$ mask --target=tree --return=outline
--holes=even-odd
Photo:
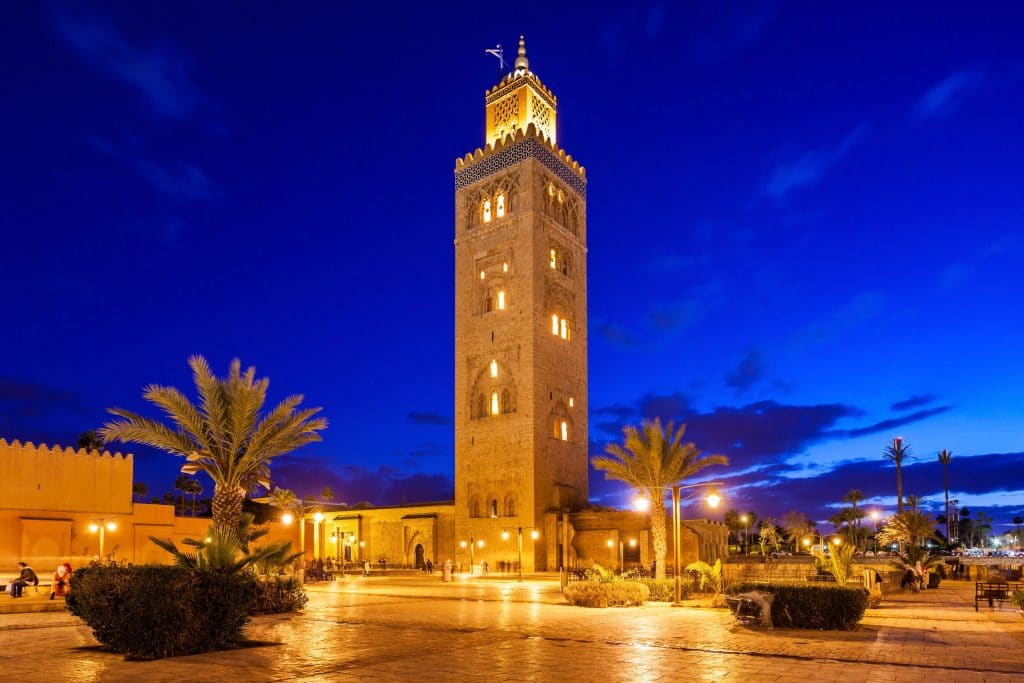
[[[920,498],[912,495],[907,498],[907,506],[904,510],[890,518],[883,529],[879,531],[878,538],[884,544],[899,543],[904,544],[909,548],[923,546],[926,541],[933,540],[938,540],[935,531],[935,522],[931,515],[923,511],[920,506]]]
[[[1021,541],[1021,526],[1024,525],[1024,516],[1017,515],[1012,518],[1012,522],[1015,526],[1014,537],[1015,541],[1015,545],[1020,545]]]
[[[304,398],[300,395],[290,395],[262,416],[269,379],[255,380],[255,367],[249,367],[243,375],[239,359],[232,360],[227,378],[216,378],[204,357],[196,355],[188,358],[200,403],[196,406],[176,388],[150,385],[144,389],[143,397],[164,411],[172,426],[120,408],[111,408],[107,411],[121,419],[106,423],[99,433],[104,440],[140,443],[161,449],[187,459],[181,471],[189,475],[204,471],[214,482],[213,525],[223,529],[235,529],[239,526],[244,495],[270,486],[270,464],[273,459],[309,443],[321,440],[319,432],[327,428],[326,418],[316,416],[320,408],[298,409]]]
[[[849,543],[857,547],[861,546],[865,536],[862,521],[866,514],[863,510],[858,507],[858,503],[865,499],[865,494],[860,489],[852,489],[842,496],[842,501],[850,504],[850,506],[842,509],[830,518],[837,531],[842,532]]]
[[[197,496],[203,493],[203,488],[200,482],[197,479],[189,477],[184,482],[183,492],[192,495],[192,515],[193,517],[197,516]]]
[[[173,486],[175,491],[181,492],[176,497],[176,505],[179,505],[177,514],[182,517],[184,516],[185,498],[185,494],[189,479],[186,475],[180,474],[176,476]]]
[[[786,534],[786,538],[794,544],[794,550],[797,550],[801,539],[809,534],[812,528],[810,521],[805,514],[795,510],[791,510],[782,517],[781,525]]]
[[[897,483],[897,515],[903,511],[902,480],[902,476],[901,469],[903,461],[909,457],[911,452],[909,444],[905,443],[902,437],[896,436],[892,441],[884,450],[883,454],[886,459],[894,463],[896,467]]]
[[[333,489],[328,486],[323,489],[321,494],[321,498],[325,503],[330,503],[334,500],[335,496]]]
[[[267,504],[294,515],[298,521],[300,532],[300,552],[304,554],[305,550],[305,521],[307,517],[320,509],[309,504],[312,500],[312,495],[299,500],[293,490],[275,488],[266,496],[255,499],[255,502]]]
[[[943,470],[945,501],[944,513],[945,521],[947,542],[951,543],[953,539],[950,538],[950,529],[949,518],[950,514],[949,497],[949,482],[948,469],[952,454],[948,449],[944,449],[938,453],[938,461],[943,465]]]
[[[745,524],[741,519],[741,514],[733,508],[724,513],[724,523],[729,531],[731,537],[736,539],[738,544],[740,536],[740,531],[744,530]]]
[[[608,444],[604,455],[593,458],[593,468],[605,472],[605,478],[619,480],[635,488],[651,502],[650,523],[656,566],[656,578],[665,578],[665,560],[667,551],[664,496],[667,489],[682,482],[711,465],[728,465],[728,458],[722,455],[702,455],[693,443],[684,443],[685,425],[675,428],[671,421],[663,427],[659,417],[652,421],[644,420],[640,427],[626,426],[623,430],[623,444]]]
[[[140,500],[147,495],[148,491],[147,485],[143,482],[134,482],[132,489],[133,496],[137,496]]]
[[[83,449],[88,452],[98,451],[102,452],[105,447],[104,441],[98,433],[94,430],[89,430],[80,434],[75,445],[79,449]]]
[[[772,547],[774,551],[778,551],[781,546],[782,537],[779,533],[774,519],[768,518],[761,521],[759,527],[759,541],[762,558],[766,555],[768,546]]]

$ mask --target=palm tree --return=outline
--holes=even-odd
[[[321,499],[325,502],[330,503],[334,500],[335,496],[333,489],[328,486],[323,489],[321,495]]]
[[[1015,540],[1015,545],[1020,545],[1021,541],[1021,525],[1024,525],[1024,516],[1019,515],[1012,518],[1012,522],[1015,526],[1014,538]]]
[[[847,519],[850,530],[851,539],[854,545],[860,545],[862,533],[862,520],[866,513],[858,507],[858,503],[867,498],[861,489],[852,489],[844,494],[842,501],[850,504],[850,508],[847,511]]]
[[[671,421],[663,428],[659,417],[651,421],[644,420],[639,428],[632,426],[623,427],[623,444],[610,444],[605,448],[606,455],[595,457],[592,462],[596,470],[604,471],[606,479],[614,479],[627,483],[651,501],[650,514],[651,535],[654,547],[656,578],[665,578],[665,560],[667,551],[664,496],[666,489],[682,482],[709,466],[729,464],[725,455],[702,455],[693,443],[683,443],[685,424],[676,429]]]
[[[187,478],[184,483],[183,492],[192,495],[192,515],[193,517],[197,516],[197,496],[203,493],[203,488],[201,484],[197,479],[191,478]]]
[[[950,515],[949,498],[949,484],[948,469],[952,454],[948,449],[944,449],[938,453],[938,460],[943,466],[945,501],[945,522],[947,543],[951,543],[950,532],[950,524],[949,519]]]
[[[897,515],[903,511],[902,482],[901,468],[903,460],[910,456],[910,445],[905,443],[902,437],[897,436],[892,440],[891,444],[886,447],[883,452],[885,458],[895,463],[896,467],[897,483]]]
[[[102,452],[105,446],[104,441],[95,430],[89,430],[80,434],[75,445],[79,449],[83,449],[88,452],[97,451]]]
[[[143,482],[135,482],[132,488],[132,492],[134,496],[138,496],[140,500],[148,493],[148,489],[147,485]]]
[[[297,409],[304,398],[300,395],[289,396],[267,413],[262,415],[269,379],[255,380],[255,367],[249,367],[243,375],[239,359],[232,360],[227,378],[216,378],[204,357],[196,355],[188,358],[200,403],[198,407],[175,388],[151,385],[144,389],[143,397],[163,410],[173,426],[116,407],[107,411],[121,419],[106,423],[99,433],[105,441],[135,442],[155,447],[187,459],[181,471],[189,475],[204,470],[214,482],[212,508],[214,525],[223,529],[235,529],[239,526],[245,495],[270,486],[269,461],[309,443],[322,440],[318,433],[327,427],[326,418],[316,416],[320,408]]]
[[[178,474],[173,485],[174,490],[180,492],[176,497],[176,505],[179,505],[178,516],[184,517],[185,498],[185,494],[189,479],[185,474]]]
[[[267,504],[284,511],[290,512],[297,518],[300,532],[300,551],[303,555],[305,551],[305,518],[319,510],[319,508],[309,504],[312,500],[311,496],[299,499],[293,490],[275,488],[266,496],[255,499],[255,502]]]

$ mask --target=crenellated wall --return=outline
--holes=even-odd
[[[50,448],[45,444],[36,446],[29,442],[23,444],[16,440],[10,443],[0,437],[0,509],[101,513],[106,514],[130,514],[132,507],[133,456],[118,453],[78,450],[56,446]]]

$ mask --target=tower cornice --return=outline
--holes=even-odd
[[[474,153],[468,153],[463,157],[455,159],[455,175],[456,189],[461,189],[530,157],[536,158],[579,196],[586,198],[586,169],[563,150],[541,136],[531,123],[524,132],[520,130],[491,145],[476,149]]]

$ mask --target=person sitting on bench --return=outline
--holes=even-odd
[[[53,577],[50,599],[53,600],[57,597],[66,597],[70,590],[70,580],[72,572],[70,564],[66,562],[56,568]]]
[[[38,586],[39,580],[33,569],[23,562],[18,563],[20,572],[19,577],[11,583],[11,592],[12,598],[18,598],[22,597],[24,588],[28,585],[33,585]]]

